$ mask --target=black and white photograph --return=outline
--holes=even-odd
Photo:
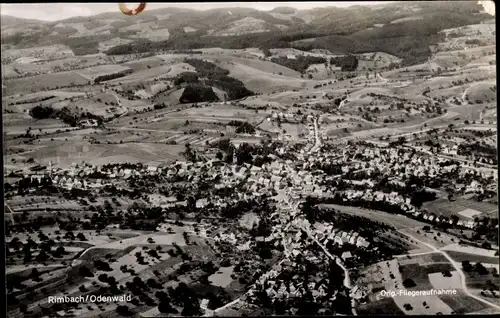
[[[302,2],[5,3],[0,5],[4,227],[6,317],[203,317],[285,316],[500,315],[496,37],[495,3],[491,1],[418,1]]]

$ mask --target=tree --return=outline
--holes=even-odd
[[[88,267],[83,266],[79,268],[79,275],[83,277],[94,277],[94,275],[90,270]]]
[[[98,280],[104,283],[106,283],[108,279],[108,275],[104,273],[102,275],[101,273],[98,277]]]
[[[403,284],[405,288],[409,288],[417,286],[415,282],[412,279],[408,278],[403,281]]]
[[[481,247],[485,249],[491,249],[491,245],[490,243],[485,241],[485,242],[482,243]]]
[[[56,250],[54,254],[55,257],[60,257],[65,254],[66,254],[66,253],[65,249],[63,245],[60,245]]]
[[[193,299],[189,300],[186,299],[184,303],[184,307],[181,313],[182,316],[192,317],[193,316],[200,316],[202,313],[199,304],[198,300],[196,298],[196,301],[193,301]]]
[[[211,87],[206,87],[199,84],[189,84],[184,90],[179,100],[182,103],[208,102],[213,102],[219,100],[217,96]]]
[[[483,275],[484,275],[488,274],[488,270],[479,262],[477,262],[474,266],[474,272],[475,270],[478,274]]]
[[[462,260],[462,269],[467,272],[471,271],[472,270],[472,266],[468,260],[464,260],[463,262]]]
[[[77,238],[81,241],[87,241],[87,240],[84,234],[80,232],[80,233],[77,234]]]
[[[48,259],[49,258],[45,250],[40,250],[39,254],[35,257],[35,260],[40,263],[46,262]]]
[[[33,268],[31,272],[30,277],[33,281],[41,281],[42,279],[40,277],[40,273],[37,268]]]
[[[116,310],[118,314],[120,314],[122,316],[126,316],[126,317],[135,315],[134,314],[134,313],[130,311],[128,306],[124,305],[119,305],[121,306],[117,306]]]

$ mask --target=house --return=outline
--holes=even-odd
[[[343,245],[344,243],[344,241],[341,236],[335,236],[334,241],[336,243],[340,245]]]
[[[349,238],[349,243],[353,245],[356,245],[357,239],[357,237],[353,235]]]
[[[351,259],[353,257],[351,253],[352,252],[347,251],[343,253],[342,252],[341,258],[344,260]]]
[[[147,172],[151,174],[156,173],[157,173],[158,168],[154,166],[148,166],[147,168]]]
[[[361,247],[367,248],[370,244],[365,238],[361,237],[360,237],[357,239],[356,246]]]
[[[196,201],[196,208],[201,208],[205,207],[208,203],[208,200],[205,198],[203,198]]]

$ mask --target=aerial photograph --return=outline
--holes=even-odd
[[[206,317],[279,316],[500,315],[496,37],[495,4],[491,1],[423,1],[303,2],[69,3],[13,3],[0,5],[5,279],[5,317]]]

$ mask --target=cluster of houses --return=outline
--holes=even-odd
[[[337,244],[341,246],[347,243],[361,248],[365,248],[369,247],[370,243],[364,238],[360,236],[358,232],[352,231],[347,232],[341,230],[335,229],[333,224],[326,224],[328,225],[320,224],[315,224],[316,230],[316,236],[323,244],[327,244],[329,241],[333,241]]]
[[[304,283],[299,274],[296,274],[288,280],[281,280],[276,277],[283,271],[291,270],[294,265],[294,262],[287,258],[275,265],[274,265],[270,271],[260,276],[255,285],[263,287],[265,293],[272,299],[277,299],[288,300],[291,298],[303,298],[306,294],[306,290],[304,287]],[[327,295],[328,287],[328,278],[324,277],[324,272],[320,271],[309,280],[307,286],[315,300],[319,298]],[[308,261],[319,266],[323,266],[328,263],[323,259],[316,256],[306,249],[302,251]],[[248,293],[250,300],[254,298],[257,289],[254,286]],[[294,314],[297,308],[290,308],[292,314]],[[330,301],[335,299],[333,295]]]
[[[448,223],[453,226],[454,222],[452,219],[442,216],[437,216],[437,215],[433,213],[417,211],[413,213],[413,216],[417,217],[421,217],[425,220],[432,223]],[[466,221],[462,220],[458,220],[456,224],[457,226],[472,229],[477,225],[477,222],[476,222],[472,220]]]

